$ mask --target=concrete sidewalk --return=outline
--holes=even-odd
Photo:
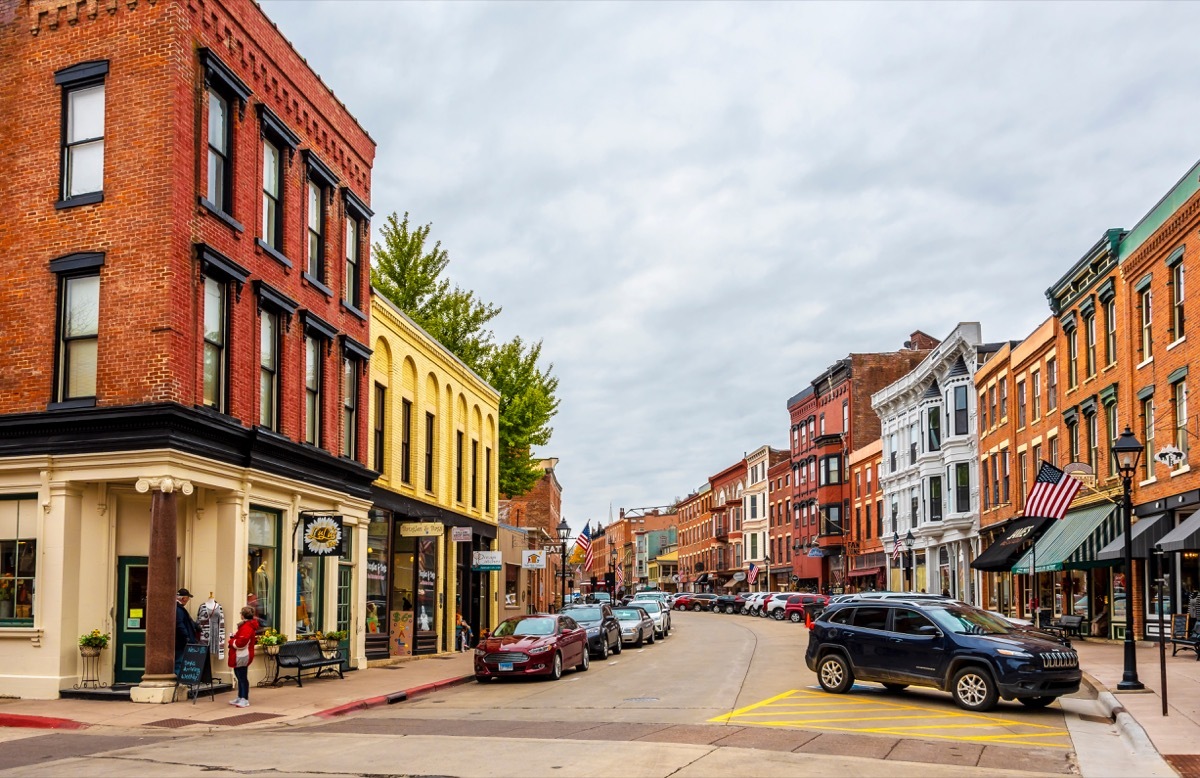
[[[1142,641],[1137,642],[1137,677],[1147,688],[1142,692],[1117,692],[1117,686],[1123,677],[1124,663],[1123,642],[1090,639],[1072,641],[1079,654],[1082,668],[1100,693],[1100,699],[1132,745],[1136,746],[1143,737],[1182,776],[1200,776],[1200,665],[1193,651],[1182,651],[1173,658],[1168,644],[1166,654],[1168,716],[1162,714],[1161,677],[1158,644]]]
[[[378,706],[473,679],[473,652],[410,659],[393,665],[348,672],[343,680],[333,676],[305,680],[302,689],[291,681],[273,689],[250,686],[250,707],[242,709],[227,704],[235,697],[232,692],[218,695],[215,700],[207,697],[164,705],[151,705],[126,702],[79,700],[0,700],[0,726],[54,729],[75,729],[105,727],[161,730],[184,727],[189,734],[208,728],[230,726],[267,726],[283,724],[313,716],[330,717],[355,710]]]

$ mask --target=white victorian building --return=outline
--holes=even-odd
[[[879,479],[886,519],[883,536],[888,564],[888,588],[897,591],[947,592],[954,598],[974,603],[979,586],[969,565],[979,552],[978,446],[974,373],[990,347],[982,344],[980,324],[973,322],[960,323],[914,370],[872,396],[872,406],[881,419],[882,461]]]

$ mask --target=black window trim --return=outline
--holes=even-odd
[[[244,225],[202,195],[197,195],[198,204],[208,212],[234,230],[239,233],[244,233],[245,229]]]
[[[198,52],[201,65],[205,69],[204,79],[205,87],[210,87],[224,93],[227,98],[235,98],[240,104],[240,110],[244,112],[244,107],[254,92],[209,48],[201,48]]]
[[[56,274],[74,274],[86,270],[102,267],[105,261],[105,252],[76,252],[53,259],[49,262],[49,270]]]
[[[104,84],[109,70],[109,60],[92,60],[67,67],[55,72],[55,84],[62,88],[62,98],[60,124],[60,151],[58,191],[60,197],[55,203],[55,209],[60,210],[72,207],[99,203],[104,201],[103,182],[101,190],[82,194],[71,197],[65,195],[66,172],[68,95],[72,91]]]
[[[306,149],[302,152],[308,172],[308,176],[324,188],[330,190],[336,190],[339,184],[339,180],[327,165],[323,163],[311,149]]]
[[[65,410],[96,407],[97,402],[96,396],[61,400],[62,389],[60,385],[61,338],[62,310],[64,290],[63,284],[67,279],[95,275],[99,276],[105,261],[105,252],[77,252],[52,259],[49,264],[49,270],[58,276],[56,298],[55,335],[55,349],[52,392],[52,400],[47,403],[47,410]]]
[[[102,82],[105,78],[109,71],[109,60],[93,60],[76,64],[56,71],[54,77],[56,85],[73,88]]]
[[[372,354],[372,350],[366,346],[360,343],[350,336],[342,333],[339,337],[344,355],[365,362],[369,361]]]
[[[243,287],[249,278],[250,272],[209,245],[204,243],[197,243],[196,249],[203,273],[217,280],[236,284],[236,299],[240,302],[241,292]]]
[[[365,222],[369,222],[375,213],[347,186],[342,186],[342,194],[345,206],[355,217]]]
[[[338,335],[337,330],[320,318],[308,310],[301,310],[301,317],[305,330],[309,331],[328,342],[332,342]]]
[[[270,307],[290,318],[298,308],[298,303],[261,280],[254,280],[253,286],[261,307]]]
[[[259,115],[261,134],[269,139],[277,142],[281,145],[287,147],[290,153],[294,153],[300,145],[300,138],[287,127],[265,104],[259,103],[257,109]]]

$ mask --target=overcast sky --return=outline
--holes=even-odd
[[[1132,227],[1200,156],[1200,62],[1193,56],[1200,33],[1200,4],[601,3],[447,3],[268,0],[267,13],[378,143],[372,198],[376,230],[387,213],[407,211],[450,251],[450,280],[505,308],[496,325],[498,338],[541,339],[560,382],[561,409],[543,456],[558,457],[564,513],[575,529],[624,508],[669,504],[761,444],[787,445],[786,400],[846,353],[894,350],[916,329],[944,338],[959,321],[980,321],[985,341],[1023,338],[1050,314],[1043,292],[1111,227]]]

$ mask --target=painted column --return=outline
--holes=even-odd
[[[135,486],[139,493],[152,492],[148,566],[146,630],[146,670],[140,685],[131,689],[131,701],[143,703],[165,703],[174,701],[176,678],[174,673],[175,609],[177,588],[176,567],[177,541],[177,490],[188,496],[194,490],[189,482],[164,477],[159,479],[139,479]]]

